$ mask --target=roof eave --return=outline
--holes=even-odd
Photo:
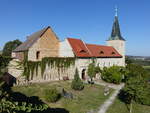
[[[16,51],[18,50],[15,51],[15,50],[11,52],[23,52],[28,51],[28,49],[26,50],[20,50]]]

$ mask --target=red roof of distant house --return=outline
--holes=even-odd
[[[109,46],[96,45],[92,44],[85,44],[82,40],[73,38],[67,38],[67,39],[69,42],[73,50],[74,54],[78,57],[103,57],[114,58],[118,57],[118,58],[122,57],[113,47]]]

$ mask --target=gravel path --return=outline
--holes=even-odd
[[[113,104],[114,101],[117,96],[118,95],[120,90],[124,87],[124,84],[118,85],[118,86],[112,86],[112,85],[108,85],[108,87],[114,88],[115,90],[114,93],[107,99],[102,106],[100,106],[98,113],[106,113],[106,112],[110,105]],[[103,85],[101,83],[96,83],[96,84]],[[103,84],[104,85],[104,84]],[[106,85],[106,84],[105,85]]]

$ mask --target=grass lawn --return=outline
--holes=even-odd
[[[148,69],[150,69],[150,66],[143,66],[143,68]]]
[[[102,86],[96,85],[90,86],[92,85],[85,84],[85,86],[84,90],[80,91],[75,91],[70,88],[71,84],[68,80],[67,82],[61,81],[57,81],[59,82],[52,82],[46,83],[34,84],[27,86],[17,86],[13,87],[13,91],[18,92],[20,92],[26,95],[27,96],[37,96],[45,102],[52,108],[63,108],[67,110],[71,113],[86,113],[88,111],[93,110],[97,110],[102,103],[110,96],[105,96],[103,95],[104,87]],[[44,95],[44,90],[46,89],[50,89],[52,87],[56,87],[60,92],[64,87],[67,92],[72,92],[74,97],[74,99],[71,99],[61,98],[58,102],[54,103],[49,103],[45,100]],[[113,90],[111,88],[111,94]]]
[[[150,66],[143,66],[143,68],[150,72]]]
[[[129,111],[125,103],[124,103],[118,99],[117,98],[112,106],[111,105],[107,112],[108,113],[129,113]],[[150,106],[142,105],[141,105],[134,103],[133,106],[132,113],[150,113]],[[128,107],[130,107],[129,104]]]

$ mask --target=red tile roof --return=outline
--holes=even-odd
[[[91,57],[91,56],[86,46],[82,40],[78,39],[71,38],[67,38],[73,50],[74,54],[78,57]]]
[[[67,39],[69,42],[73,50],[74,54],[78,57],[100,57],[104,58],[102,57],[112,58],[116,58],[116,57],[120,58],[122,57],[114,48],[110,46],[106,46],[91,44],[85,44],[82,40],[73,38],[67,38]]]
[[[87,47],[91,52],[94,57],[122,57],[117,51],[117,50],[110,46],[97,45],[91,44],[86,44]]]

